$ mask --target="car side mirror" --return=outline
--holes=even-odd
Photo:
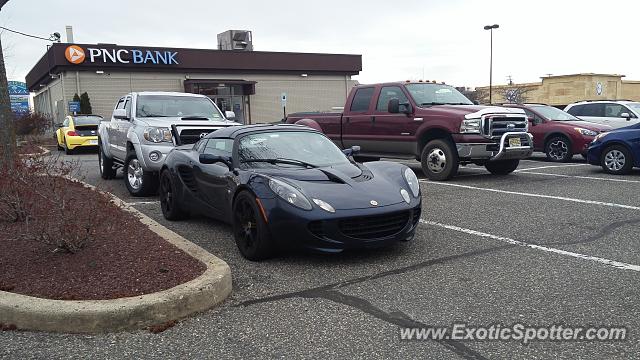
[[[236,116],[235,112],[233,111],[225,111],[225,116],[227,120],[235,120]]]
[[[230,157],[210,154],[206,153],[203,153],[199,155],[199,162],[203,164],[215,164],[221,162],[225,164],[230,170],[232,166],[232,160]]]
[[[63,123],[58,123],[54,125],[56,126],[54,127],[58,128],[62,128],[63,127]]]
[[[129,120],[129,118],[125,109],[115,109],[113,112],[113,118],[117,119],[128,120]]]
[[[474,100],[473,103],[475,105],[479,105],[479,102],[476,100]]]
[[[631,117],[630,113],[626,112],[624,112],[619,115],[622,118],[626,118],[628,122],[629,120],[630,122]]]
[[[342,150],[342,151],[347,157],[355,155],[359,153],[361,149],[361,147],[359,146],[353,146],[350,148]]]
[[[537,124],[534,117],[527,117],[527,118],[529,122],[532,126],[536,126]]]
[[[399,105],[399,99],[394,98],[390,100],[389,100],[387,109],[389,113],[398,113],[400,112]]]

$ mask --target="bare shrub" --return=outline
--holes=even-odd
[[[0,226],[13,229],[12,239],[20,241],[36,241],[51,246],[53,250],[74,253],[85,247],[98,230],[100,232],[100,225],[104,218],[95,218],[99,214],[103,216],[111,211],[120,211],[110,203],[111,199],[107,195],[94,191],[86,191],[81,184],[73,182],[62,176],[78,175],[79,166],[78,162],[61,161],[59,157],[51,156],[49,157],[37,157],[15,163],[13,169],[7,167],[0,170]]]
[[[40,113],[30,113],[16,118],[15,123],[15,127],[16,135],[21,136],[25,136],[29,135],[34,136],[43,135],[51,128],[52,124],[52,119],[48,116],[44,114]]]

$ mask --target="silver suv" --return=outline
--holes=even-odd
[[[584,101],[571,104],[565,107],[564,111],[581,119],[586,121],[608,125],[614,128],[619,128],[637,124],[640,120],[640,102],[636,102],[627,100],[606,100],[604,101]]]
[[[161,169],[167,154],[176,146],[195,143],[202,137],[215,130],[239,124],[229,120],[235,118],[235,114],[230,111],[223,114],[211,99],[202,95],[171,92],[134,92],[121,97],[116,104],[110,121],[101,122],[98,129],[99,165],[101,177],[105,179],[115,178],[117,168],[124,167],[125,183],[128,190],[133,196],[147,196],[156,192],[158,185],[158,173]]]

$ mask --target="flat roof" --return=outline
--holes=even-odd
[[[27,86],[31,92],[53,80],[50,75],[65,71],[113,71],[140,72],[159,71],[205,73],[294,73],[356,75],[362,70],[362,56],[351,54],[337,54],[249,51],[134,46],[110,44],[80,44],[54,43],[28,73],[26,77]]]

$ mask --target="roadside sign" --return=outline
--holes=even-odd
[[[26,83],[18,81],[8,81],[8,90],[10,98],[11,109],[14,114],[20,115],[28,113],[30,111],[29,106],[29,92],[26,86]]]
[[[69,107],[69,112],[72,113],[79,113],[80,111],[80,102],[75,101],[71,101],[68,103]]]
[[[287,93],[285,92],[284,91],[281,95],[281,105],[283,108],[286,107],[287,103]]]

